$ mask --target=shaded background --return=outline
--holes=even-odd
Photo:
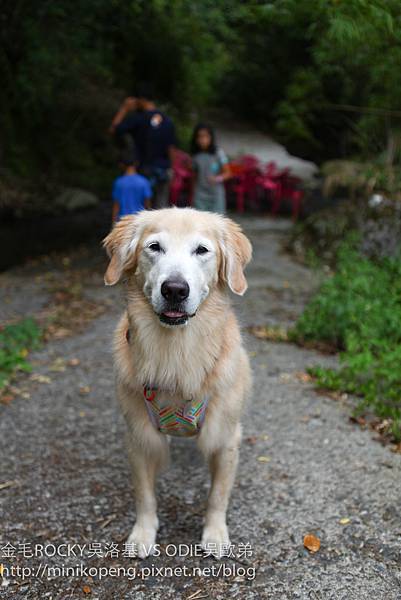
[[[377,165],[398,160],[399,104],[401,89],[400,7],[398,0],[348,1],[277,0],[273,2],[198,0],[190,3],[178,0],[119,1],[91,0],[78,4],[69,1],[21,0],[15,3],[2,3],[0,10],[0,153],[1,167],[0,200],[2,213],[24,214],[34,211],[45,212],[51,210],[56,191],[63,186],[78,186],[104,195],[114,173],[115,152],[106,132],[111,116],[125,95],[132,93],[138,81],[151,78],[159,100],[176,120],[181,145],[186,148],[191,126],[198,116],[216,107],[235,119],[242,118],[286,144],[289,150],[320,164],[330,158],[358,157]],[[384,185],[389,185],[385,173],[381,173]]]

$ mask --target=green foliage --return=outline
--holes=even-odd
[[[300,259],[312,267],[321,267],[327,265],[335,267],[337,263],[339,250],[345,242],[349,247],[376,262],[386,258],[395,258],[401,255],[401,202],[383,199],[380,204],[376,205],[361,198],[348,198],[324,209],[314,212],[303,221],[296,224],[292,231],[287,243],[287,248]],[[333,186],[345,185],[350,179],[349,170],[345,169],[339,178],[338,172],[332,182]],[[340,191],[346,198],[350,190],[344,192],[345,187]],[[363,177],[358,183],[363,183]]]
[[[233,19],[233,25],[239,36],[239,42],[234,49],[226,98],[227,102],[241,113],[251,115],[257,123],[271,127],[291,149],[320,161],[328,158],[359,153],[369,156],[386,150],[390,133],[400,130],[400,118],[392,115],[391,111],[398,111],[401,91],[401,6],[398,0],[333,0],[329,1],[295,0],[277,0],[273,2],[250,2]]]
[[[401,260],[386,259],[376,263],[363,257],[346,245],[339,251],[337,272],[324,282],[319,292],[311,301],[289,336],[297,342],[324,342],[343,350],[340,356],[341,364],[339,370],[320,368],[311,369],[321,387],[343,391],[362,397],[359,409],[369,406],[381,417],[391,418],[393,425],[393,433],[397,440],[401,438]]]
[[[124,96],[132,94],[138,81],[152,81],[158,99],[184,122],[190,110],[201,107],[215,98],[217,76],[224,71],[227,55],[222,39],[226,35],[224,11],[225,3],[218,6],[209,0],[189,4],[181,0],[128,0],[91,0],[73,5],[68,1],[22,0],[16,3],[2,4],[0,11],[0,76],[2,83],[0,94],[0,154],[2,166],[21,180],[35,181],[44,192],[49,191],[49,182],[88,188],[101,193],[109,193],[110,182],[115,172],[116,153],[107,132],[111,118]]]
[[[379,157],[377,159],[367,162],[360,162],[345,160],[335,160],[324,163],[321,168],[322,175],[324,176],[324,191],[326,195],[331,195],[341,190],[343,194],[349,197],[360,197],[369,198],[373,192],[378,192],[383,193],[388,197],[400,199],[401,193],[401,167],[387,164]]]
[[[27,359],[27,355],[29,350],[37,348],[39,344],[41,336],[41,332],[38,326],[34,320],[30,318],[26,318],[16,324],[7,326],[0,330],[0,390],[6,386],[9,382],[10,378],[16,370],[30,371],[31,367]]]
[[[399,0],[320,0],[230,1],[196,0],[190,3],[183,0],[90,0],[72,5],[68,0],[22,0],[2,4],[0,8],[0,155],[2,166],[19,179],[33,181],[52,197],[53,183],[89,188],[104,194],[114,173],[115,152],[106,132],[112,115],[125,95],[131,94],[139,80],[152,80],[157,96],[185,130],[189,122],[208,107],[218,105],[236,112],[240,117],[272,130],[294,151],[319,160],[358,153],[366,156],[386,154],[389,161],[400,160],[401,139],[396,153],[393,142],[399,138],[400,122],[398,100],[401,95],[401,7]]]

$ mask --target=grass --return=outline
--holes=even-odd
[[[6,326],[0,330],[0,392],[9,384],[12,377],[17,370],[27,371],[31,371],[31,366],[27,358],[29,351],[38,347],[40,343],[41,335],[41,330],[35,321],[31,318],[26,318],[15,324]]]
[[[401,441],[401,260],[387,259],[375,262],[363,257],[349,246],[343,245],[339,251],[336,273],[325,281],[317,294],[311,301],[288,336],[299,343],[325,343],[340,350],[340,367],[336,369],[316,367],[309,371],[315,377],[319,386],[328,389],[350,393],[360,397],[357,412],[361,413],[369,407],[380,418],[389,420],[391,433],[397,441]]]

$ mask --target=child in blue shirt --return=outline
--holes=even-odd
[[[146,178],[138,174],[136,168],[137,162],[134,153],[131,151],[130,153],[121,157],[120,163],[124,173],[114,181],[112,193],[113,202],[112,217],[112,224],[124,216],[137,213],[142,210],[151,208],[151,198],[152,194],[149,182]]]

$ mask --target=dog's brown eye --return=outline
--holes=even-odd
[[[152,251],[155,252],[159,252],[161,251],[161,247],[159,243],[158,242],[154,242],[154,243],[149,244],[148,248]]]
[[[209,252],[209,250],[204,246],[200,245],[196,248],[195,253],[198,255],[203,255]]]

